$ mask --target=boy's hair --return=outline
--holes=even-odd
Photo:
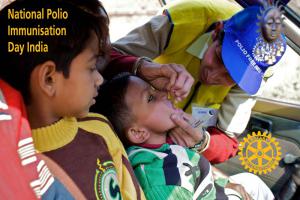
[[[130,109],[125,101],[125,97],[129,83],[131,74],[129,73],[122,73],[117,75],[113,78],[111,80],[107,81],[101,86],[99,90],[99,94],[96,98],[97,103],[90,108],[90,111],[102,114],[107,117],[112,124],[124,146],[127,147],[132,143],[127,139],[126,134],[126,128],[131,124],[134,119]]]
[[[30,75],[35,67],[49,60],[53,61],[56,65],[56,70],[62,72],[64,77],[68,78],[72,60],[86,48],[93,32],[95,33],[99,41],[99,56],[106,57],[109,52],[108,21],[107,16],[94,13],[95,10],[105,10],[99,2],[93,10],[88,10],[90,7],[78,6],[73,3],[62,0],[17,0],[4,8],[0,13],[0,58],[1,62],[0,73],[0,78],[6,81],[21,92],[27,105],[30,101],[30,92],[29,87]],[[27,20],[8,19],[8,11],[14,10],[17,11],[21,10],[30,11],[34,10],[39,12],[43,8],[46,16],[46,9],[51,9],[54,11],[61,9],[68,12],[68,19],[47,19],[45,15],[43,19],[25,19]],[[8,36],[8,26],[16,28],[49,27],[66,28],[66,36]],[[40,41],[48,45],[48,52],[38,53],[28,52],[24,51],[23,55],[13,52],[8,52],[8,42],[12,42],[16,44],[25,44],[25,49],[27,43],[36,44]]]
[[[97,15],[98,14],[100,14],[108,16],[105,9],[103,7],[100,1],[98,0],[66,0],[61,0],[67,2],[68,2],[77,6],[80,8],[84,9],[85,11],[90,12]],[[107,19],[108,21],[108,18]]]

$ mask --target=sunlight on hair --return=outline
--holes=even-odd
[[[15,1],[16,0],[1,0],[0,3],[0,10],[1,10],[6,6],[11,3]]]

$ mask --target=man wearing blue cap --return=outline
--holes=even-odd
[[[139,56],[144,55],[160,63],[175,63],[182,64],[192,75],[196,80],[190,95],[177,105],[197,117],[203,117],[207,115],[213,115],[206,125],[216,127],[227,134],[220,137],[219,133],[211,136],[215,144],[210,144],[211,147],[217,144],[219,151],[214,148],[207,149],[204,154],[211,162],[216,163],[224,161],[236,153],[237,147],[235,138],[243,132],[249,120],[252,108],[256,101],[256,97],[264,79],[270,75],[269,67],[277,63],[283,55],[286,49],[285,39],[281,31],[281,14],[277,6],[252,7],[241,11],[241,7],[235,3],[223,0],[186,0],[182,1],[175,1],[166,7],[162,15],[157,16],[141,27],[134,30],[125,37],[116,42],[114,46],[124,52]],[[173,136],[173,140],[182,145],[186,145],[188,136],[182,133]],[[143,73],[143,67],[136,69],[137,73]],[[218,141],[221,137],[223,142]]]

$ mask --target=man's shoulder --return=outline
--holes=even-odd
[[[178,1],[168,5],[165,7],[169,10],[170,9],[178,9],[182,11],[192,11],[190,10],[198,11],[200,10],[208,12],[207,14],[213,12],[218,12],[216,13],[223,12],[224,12],[224,10],[221,10],[225,8],[225,11],[233,11],[234,12],[230,14],[233,14],[242,8],[235,2],[220,0],[186,0],[184,1]]]

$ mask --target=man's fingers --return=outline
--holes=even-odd
[[[172,87],[172,91],[173,89],[175,91],[175,95],[176,97],[180,97],[181,99],[185,98],[188,94],[194,82],[194,80],[192,76],[186,71],[182,65],[175,64],[171,64],[172,68],[178,73],[177,78],[175,83]]]
[[[183,116],[185,115],[186,117],[190,117],[188,114],[180,113],[181,114],[177,113],[172,115],[174,119],[173,120],[177,127],[171,130],[171,131],[169,134],[172,139],[178,144],[182,146],[191,147],[192,147],[199,142],[202,137],[203,137],[201,132],[197,129],[192,128],[190,124],[188,122],[184,121],[188,119]]]
[[[145,79],[150,82],[154,87],[161,90],[166,90],[171,93],[174,97],[176,101],[180,101],[184,99],[188,94],[193,84],[194,80],[193,78],[182,65],[178,64],[161,64],[150,62],[144,61],[142,67],[141,65],[140,74]]]
[[[184,75],[181,76],[178,76],[175,83],[171,88],[171,90],[173,90],[176,97],[180,97],[184,98],[182,97],[188,92],[184,90],[184,87],[187,80],[187,77]]]
[[[195,140],[190,136],[189,136],[187,132],[182,130],[181,128],[178,128],[178,130],[181,130],[180,134],[178,135],[183,142],[184,142],[184,146],[187,147],[191,147],[195,145],[196,144],[192,141]]]
[[[168,82],[167,87],[166,89],[170,91],[172,87],[175,83],[177,78],[177,71],[173,70],[175,69],[168,65],[163,65],[161,68],[161,72],[164,77],[168,77],[169,79],[169,84]]]
[[[187,144],[185,140],[181,137],[182,132],[183,131],[179,129],[181,128],[177,128],[173,129],[169,135],[171,137],[172,141],[181,146],[187,146]]]
[[[184,113],[179,113],[181,114],[173,114],[172,113],[171,118],[175,123],[175,124],[186,131],[186,129],[188,129],[190,125],[191,124],[187,124],[189,123],[184,119],[183,114]]]
[[[183,71],[179,71],[179,72],[177,71],[178,74],[177,77],[176,81],[172,88],[173,89],[175,90],[182,89],[183,85],[184,85],[188,78],[188,76],[185,72],[184,74]]]
[[[171,118],[174,122],[177,125],[181,128],[186,132],[191,135],[195,134],[196,131],[193,128],[188,122],[184,120],[183,116],[179,116],[178,114],[173,114],[172,113]]]
[[[170,134],[169,135],[169,136],[174,143],[178,145],[181,145],[179,139],[177,137],[179,136],[175,135],[174,134],[174,133]]]
[[[187,113],[183,112],[182,115],[184,120],[187,121],[192,122],[190,121],[194,120],[192,116],[193,115],[191,115]]]
[[[190,76],[190,77],[187,78],[182,89],[181,90],[181,98],[186,98],[188,95],[194,82],[194,78]]]

